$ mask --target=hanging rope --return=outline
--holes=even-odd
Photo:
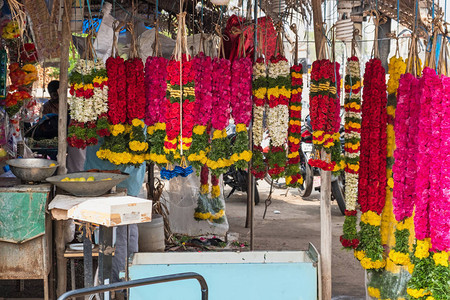
[[[375,26],[374,38],[374,42],[371,56],[375,58],[379,58],[378,40],[379,30],[379,26],[383,24],[387,21],[385,17],[381,17],[381,16],[377,10],[372,10],[370,13],[371,16],[373,20],[373,22]]]

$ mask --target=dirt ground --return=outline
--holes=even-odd
[[[315,192],[308,198],[302,199],[299,195],[297,190],[289,190],[286,197],[286,190],[275,189],[272,194],[272,204],[268,207],[265,219],[262,219],[265,207],[264,203],[269,193],[269,185],[263,181],[258,181],[258,188],[260,195],[260,203],[255,207],[254,222],[254,250],[306,250],[311,242],[320,252],[320,208],[319,193]],[[364,273],[359,263],[354,257],[352,252],[343,251],[338,237],[342,234],[342,225],[344,221],[344,217],[340,212],[336,202],[332,201],[332,220],[333,235],[332,248],[332,290],[333,300],[365,299]],[[230,227],[229,231],[239,233],[241,241],[250,241],[250,230],[245,228],[246,212],[246,194],[237,192],[226,200],[227,217]],[[229,189],[225,187],[225,195],[228,195]]]

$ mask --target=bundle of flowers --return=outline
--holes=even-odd
[[[232,154],[231,158],[237,168],[242,169],[246,169],[252,156],[251,152],[249,149],[249,143],[247,129],[250,123],[252,110],[252,61],[247,57],[234,60],[232,66],[231,93],[231,100],[232,116],[236,125],[236,136],[235,141],[232,147]]]
[[[268,118],[268,125],[269,135],[271,139],[270,144],[270,148],[267,156],[268,174],[274,179],[283,177],[285,173],[286,162],[286,158],[284,145],[287,139],[289,124],[289,102],[291,95],[291,88],[290,69],[286,58],[280,55],[276,57],[272,57],[269,62],[268,69],[267,88]]]
[[[366,65],[364,78],[365,82],[364,87],[362,110],[362,123],[359,180],[359,198],[358,198],[362,213],[360,225],[360,242],[355,252],[355,256],[359,259],[364,269],[379,269],[384,267],[386,262],[383,256],[384,250],[381,240],[380,226],[381,224],[381,214],[385,205],[386,191],[386,169],[387,143],[386,130],[387,116],[386,109],[387,99],[386,94],[385,71],[379,59],[371,59]]]
[[[10,118],[11,118],[20,110],[23,105],[25,100],[31,99],[31,95],[28,92],[24,91],[17,91],[13,92],[9,92],[6,97],[5,102],[5,109]]]
[[[214,130],[211,143],[211,150],[208,156],[207,162],[207,166],[212,170],[212,174],[216,176],[225,173],[233,162],[230,158],[230,142],[227,136],[226,127],[228,126],[230,113],[230,103],[231,93],[230,89],[231,73],[231,64],[229,60],[225,59],[215,59],[212,84],[213,98],[213,106],[215,114],[211,119],[211,123]]]
[[[263,179],[267,172],[267,167],[264,160],[263,150],[261,146],[264,131],[263,120],[266,103],[267,89],[267,67],[262,58],[258,58],[253,67],[253,82],[252,86],[253,102],[253,149],[252,174],[258,179]]]
[[[207,57],[203,53],[199,53],[199,55],[194,58],[195,76],[195,95],[196,99],[195,104],[195,114],[197,118],[194,128],[193,127],[192,144],[189,152],[188,159],[191,164],[197,171],[200,170],[207,161],[207,156],[210,149],[208,126],[209,122],[210,124],[213,105],[212,85],[213,71],[213,63],[211,57]]]
[[[20,52],[20,59],[23,63],[30,64],[35,64],[38,60],[38,56],[36,48],[34,43],[26,43],[21,47]]]
[[[192,132],[195,118],[194,114],[195,96],[195,85],[194,78],[195,74],[192,61],[187,56],[183,54],[182,58],[182,62],[174,60],[169,61],[167,69],[166,117],[166,136],[164,142],[164,150],[168,161],[172,163],[176,161],[180,161],[183,151],[189,150],[192,142]],[[180,66],[182,64],[182,71],[180,74]],[[182,83],[179,82],[182,76]]]
[[[194,217],[197,221],[206,220],[211,222],[220,224],[224,222],[225,218],[225,214],[224,207],[220,199],[221,192],[218,179],[215,175],[211,174],[211,198],[208,197],[209,189],[208,178],[209,174],[209,170],[206,165],[201,168],[201,186],[197,203],[198,205],[195,210]]]
[[[300,187],[303,183],[303,178],[301,174],[299,166],[300,164],[300,156],[299,149],[300,151],[301,132],[302,90],[303,86],[302,69],[302,65],[295,65],[290,68],[291,74],[291,96],[289,104],[289,117],[288,140],[288,160],[285,175],[286,185],[292,187]]]
[[[70,111],[71,122],[69,126],[67,139],[70,146],[80,148],[97,144],[99,136],[103,136],[108,134],[104,127],[104,121],[102,117],[108,110],[108,99],[107,72],[102,61],[95,62],[90,60],[86,60],[80,59],[77,63],[69,76],[70,90],[71,97],[68,100]],[[102,119],[100,128],[97,128],[97,120]]]
[[[345,163],[341,158],[341,150],[339,129],[340,127],[340,108],[339,95],[340,85],[339,64],[330,62],[327,58],[313,62],[311,76],[310,101],[310,110],[311,124],[313,131],[313,142],[316,152],[316,158],[310,159],[309,164],[312,166],[318,167],[326,171],[332,171],[336,172],[344,168]],[[326,151],[326,157],[320,157],[321,150]]]
[[[12,63],[9,67],[9,76],[11,80],[10,90],[23,89],[23,88],[31,86],[32,83],[38,79],[37,70],[35,66],[31,64],[26,64],[22,67],[17,63]]]
[[[12,39],[18,38],[20,35],[20,29],[17,22],[11,20],[3,27],[2,34],[2,38],[9,40]]]
[[[107,83],[108,89],[108,110],[106,116],[109,125],[110,135],[105,136],[104,144],[101,147],[96,156],[101,159],[107,160],[116,165],[125,164],[129,164],[132,158],[128,148],[130,127],[126,122],[127,118],[126,74],[125,61],[120,57],[109,57],[106,62],[106,67],[108,79]],[[104,119],[102,117],[99,121]]]
[[[357,57],[353,56],[347,59],[345,82],[345,154],[345,199],[346,205],[345,220],[343,226],[343,234],[340,238],[343,247],[349,249],[355,249],[359,244],[359,240],[356,226],[357,222],[356,209],[356,204],[358,196],[358,182],[360,151],[361,129],[361,92],[360,63]]]
[[[146,104],[145,123],[147,126],[147,133],[148,151],[146,155],[146,159],[154,162],[160,166],[168,162],[164,152],[165,122],[165,101],[167,86],[166,77],[167,79],[167,59],[160,57],[148,57],[145,66],[145,86]]]

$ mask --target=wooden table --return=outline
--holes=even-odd
[[[44,299],[48,300],[50,291],[48,278],[51,267],[51,233],[52,231],[51,220],[46,212],[47,202],[51,199],[51,184],[24,185],[16,178],[0,178],[0,279],[42,279],[44,282]]]
[[[85,287],[93,286],[92,257],[92,244],[89,237],[90,233],[91,224],[99,224],[99,280],[101,284],[110,284],[111,276],[112,257],[114,250],[112,243],[112,230],[114,226],[126,225],[147,222],[151,222],[152,208],[152,201],[135,197],[113,194],[100,197],[77,197],[66,195],[57,195],[49,205],[49,209],[54,219],[59,220],[65,220],[72,219],[83,222],[84,226],[83,235],[83,251],[85,271]],[[66,283],[66,270],[58,270],[58,285],[61,290],[64,286],[59,286]],[[60,263],[65,263],[64,254],[64,246],[60,255],[64,258]],[[62,247],[57,247],[57,251]]]

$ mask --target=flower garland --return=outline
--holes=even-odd
[[[35,66],[31,64],[26,64],[22,67],[17,63],[13,63],[9,65],[9,75],[11,82],[10,91],[16,90],[20,87],[29,86],[38,79],[37,70]]]
[[[19,37],[20,35],[20,29],[18,24],[17,21],[12,21],[12,20],[8,22],[6,26],[3,27],[2,33],[2,37],[5,39],[14,39]]]
[[[274,179],[283,177],[285,173],[286,159],[284,144],[287,138],[289,125],[289,100],[291,96],[291,89],[290,70],[286,57],[279,55],[276,57],[272,57],[269,62],[268,69],[267,97],[268,109],[268,116],[267,114],[269,134],[271,139],[269,151],[267,155],[268,173]]]
[[[109,135],[109,132],[104,125],[104,117],[108,110],[108,91],[107,80],[108,82],[107,72],[102,61],[95,62],[91,60],[80,59],[77,63],[69,76],[70,90],[71,97],[68,100],[71,120],[68,130],[68,142],[70,146],[80,148],[97,144],[99,136]],[[102,119],[99,123],[99,128],[97,128],[97,120]]]
[[[336,172],[344,168],[345,163],[341,158],[341,150],[339,129],[340,127],[340,112],[339,94],[340,86],[339,63],[333,63],[326,59],[313,62],[311,76],[310,101],[310,110],[311,124],[313,131],[313,142],[316,152],[316,158],[310,159],[309,163],[311,166],[318,167],[326,171],[332,171]],[[321,150],[325,151],[328,157],[320,157]]]
[[[303,86],[302,69],[302,65],[295,65],[290,68],[291,74],[291,86],[292,88],[289,106],[289,117],[288,140],[288,144],[289,150],[286,171],[286,185],[292,187],[298,187],[303,184],[303,178],[301,174],[299,166],[300,162],[300,152],[299,154],[301,136],[301,132],[302,90]]]
[[[12,118],[22,107],[25,101],[32,98],[32,97],[28,92],[24,91],[15,91],[13,92],[9,92],[6,97],[5,102],[5,109],[9,117]]]
[[[264,130],[263,123],[264,114],[266,106],[267,86],[267,67],[262,58],[258,58],[253,67],[253,81],[252,85],[253,103],[253,152],[252,168],[251,173],[258,179],[263,179],[267,172],[267,167],[264,160],[263,150],[261,146],[261,143],[263,139],[263,134]]]
[[[213,63],[211,57],[208,57],[201,53],[194,58],[195,76],[195,94],[196,98],[195,107],[195,114],[197,117],[196,123],[193,129],[192,144],[189,152],[188,159],[193,167],[200,170],[207,161],[207,156],[210,149],[208,126],[211,120],[213,104],[212,89],[213,67]]]
[[[127,123],[127,99],[126,72],[125,61],[120,57],[109,57],[106,62],[106,67],[108,79],[108,108],[107,117],[111,134],[105,137],[103,144],[97,153],[97,157],[101,159],[106,160],[114,164],[119,165],[123,164],[126,165],[133,159],[128,147],[130,136],[129,137],[130,127]]]
[[[211,199],[208,198],[209,188],[208,182],[209,170],[205,164],[201,169],[201,174],[200,178],[201,184],[198,201],[197,200],[198,205],[194,213],[194,217],[197,221],[206,220],[211,222],[219,224],[225,222],[225,212],[224,207],[220,199],[221,192],[218,178],[212,174],[211,177],[211,182],[212,186],[211,191]]]
[[[167,59],[160,57],[148,57],[145,66],[145,76],[144,80],[145,84],[146,100],[146,107],[145,122],[147,126],[147,135],[148,151],[146,155],[146,160],[152,161],[161,166],[168,163],[164,150],[164,140],[166,127],[165,124],[165,100],[167,85],[166,81],[167,75]]]
[[[362,112],[361,149],[359,183],[359,198],[358,198],[362,213],[360,225],[360,242],[355,252],[355,254],[365,269],[379,269],[384,267],[386,263],[383,257],[384,248],[381,243],[381,235],[380,231],[381,219],[381,214],[385,204],[386,192],[386,172],[387,142],[386,132],[387,114],[385,109],[387,102],[385,76],[385,72],[379,59],[371,59],[366,65],[364,78],[365,80],[363,97]]]
[[[214,130],[211,145],[211,150],[208,156],[207,165],[212,171],[213,175],[218,176],[224,173],[233,162],[230,158],[230,142],[227,137],[226,128],[229,122],[231,93],[230,89],[231,71],[231,64],[229,60],[223,59],[214,59],[214,69],[212,85],[213,87],[213,106],[216,113],[211,119],[211,123]]]
[[[395,123],[395,144],[396,148],[394,153],[395,163],[392,168],[393,173],[393,199],[394,213],[397,223],[396,230],[394,234],[396,239],[395,247],[390,251],[389,256],[392,261],[399,265],[407,265],[410,263],[409,254],[410,223],[412,223],[412,218],[415,199],[415,195],[414,191],[415,187],[416,169],[416,156],[418,151],[417,142],[419,116],[421,91],[419,88],[419,79],[415,78],[412,74],[404,74],[398,82],[398,100]],[[397,59],[397,62],[391,58],[391,64],[398,65],[398,68],[406,69],[406,63]],[[388,124],[388,132],[389,134],[391,124]]]
[[[237,168],[242,169],[246,169],[248,166],[248,162],[251,160],[252,154],[249,148],[249,143],[247,129],[250,123],[252,110],[252,62],[250,58],[247,57],[234,60],[232,64],[231,95],[231,99],[232,116],[236,125],[236,136],[235,141],[232,146],[232,154],[231,158]]]
[[[343,247],[349,249],[356,249],[359,244],[359,239],[356,226],[357,222],[356,209],[356,205],[358,194],[358,184],[359,162],[361,131],[361,90],[360,65],[358,57],[352,56],[347,61],[347,67],[345,79],[345,102],[344,106],[345,110],[345,161],[346,165],[345,170],[345,199],[346,205],[345,220],[343,226],[343,234],[340,238]]]
[[[194,126],[195,86],[194,78],[195,74],[192,62],[187,56],[183,54],[182,59],[182,83],[180,83],[180,68],[181,62],[174,60],[169,61],[167,69],[167,85],[166,102],[167,106],[166,113],[166,136],[164,142],[164,149],[167,160],[171,163],[180,162],[181,158],[180,152],[182,144],[183,151],[189,150],[192,142],[192,131]],[[180,95],[183,100],[182,107],[182,120],[180,120]],[[182,138],[180,135],[180,123],[182,123]]]

